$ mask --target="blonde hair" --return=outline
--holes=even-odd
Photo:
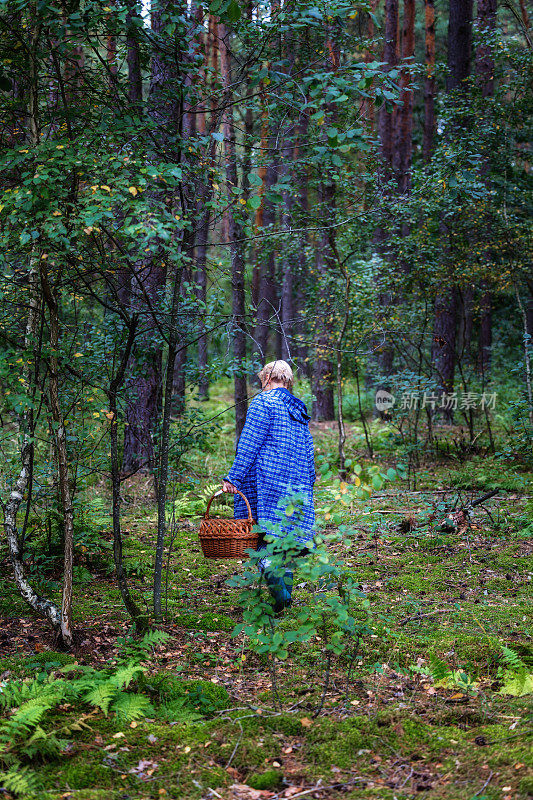
[[[287,389],[292,389],[294,378],[293,372],[289,364],[283,360],[276,360],[266,364],[258,374],[258,376],[262,383],[272,381],[283,384]]]

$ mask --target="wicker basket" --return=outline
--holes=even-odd
[[[206,558],[223,559],[248,559],[247,549],[257,549],[259,538],[258,534],[252,532],[252,528],[256,524],[252,517],[250,505],[244,494],[237,490],[238,494],[242,497],[246,504],[248,512],[248,519],[213,518],[208,515],[213,499],[223,494],[223,490],[217,490],[210,499],[203,519],[200,524],[199,537],[203,553]]]

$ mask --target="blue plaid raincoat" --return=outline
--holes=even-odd
[[[285,389],[280,387],[262,393],[253,400],[248,410],[246,421],[237,446],[235,461],[226,478],[230,482],[245,494],[250,503],[254,519],[261,525],[266,522],[281,523],[284,532],[294,531],[296,539],[305,545],[312,538],[315,519],[313,500],[313,487],[315,476],[313,441],[308,425],[310,418],[304,403]],[[296,505],[296,511],[288,517],[279,506],[279,501],[301,492],[302,502]],[[234,518],[247,518],[246,507],[240,495],[235,495]]]

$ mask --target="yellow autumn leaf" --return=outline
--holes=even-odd
[[[51,213],[53,214],[51,215],[56,216],[61,216],[61,212],[58,210],[55,211]]]
[[[128,188],[128,192],[134,197],[138,194],[138,191],[136,187],[135,186],[131,186]]]
[[[75,358],[78,358],[83,356],[84,355],[80,352],[76,352],[74,355]]]
[[[101,185],[100,188],[108,192],[112,191],[111,190],[111,188],[109,186],[105,185]]]
[[[65,146],[63,145],[58,145],[57,144],[56,149],[61,150],[59,149],[64,149]]]

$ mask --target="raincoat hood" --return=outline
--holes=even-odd
[[[288,412],[292,419],[303,424],[307,424],[310,420],[310,416],[303,401],[291,394],[287,389],[281,388],[272,390],[284,403],[287,406]]]

